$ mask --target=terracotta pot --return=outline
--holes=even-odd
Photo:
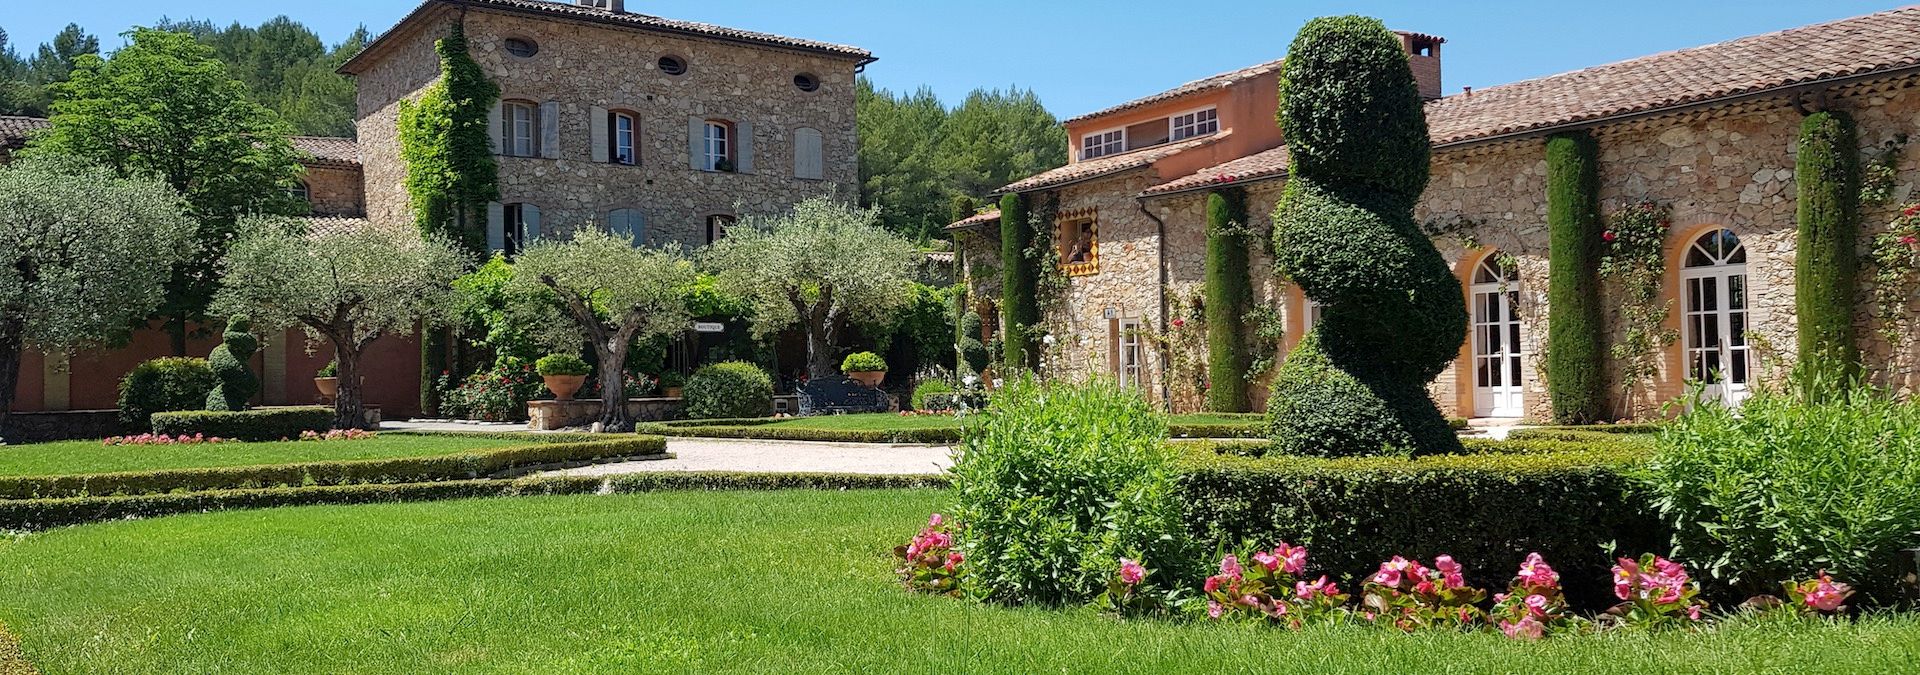
[[[663,393],[666,398],[682,398],[683,391],[683,387],[665,387]]]
[[[315,377],[314,382],[317,390],[321,398],[325,401],[332,401],[338,396],[338,377]]]
[[[846,373],[847,376],[865,386],[871,388],[877,388],[884,379],[887,371],[853,371]]]
[[[582,375],[547,375],[542,378],[546,387],[555,397],[559,401],[573,401],[576,393],[583,386],[586,376]]]

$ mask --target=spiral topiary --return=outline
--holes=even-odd
[[[1347,16],[1311,20],[1292,44],[1282,72],[1280,118],[1292,157],[1291,177],[1274,217],[1276,267],[1324,308],[1324,317],[1290,354],[1274,383],[1268,418],[1275,449],[1289,454],[1343,456],[1398,452],[1437,453],[1460,451],[1459,441],[1424,389],[1455,358],[1467,332],[1464,292],[1445,261],[1413,220],[1413,209],[1428,181],[1430,149],[1422,101],[1399,38],[1376,19]]]
[[[260,382],[246,364],[259,347],[259,341],[250,331],[250,320],[243,315],[230,318],[220,346],[214,348],[208,358],[210,366],[219,383],[206,397],[206,410],[236,412],[248,409],[250,400],[260,390]]]

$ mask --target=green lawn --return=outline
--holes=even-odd
[[[1076,612],[1001,609],[907,594],[893,581],[885,551],[951,498],[936,490],[883,492],[662,493],[615,496],[552,497],[231,512],[69,528],[0,542],[0,619],[22,638],[27,655],[48,672],[215,673],[986,672],[1903,672],[1920,658],[1920,619],[1879,617],[1856,625],[1797,621],[1750,621],[1694,635],[1625,633],[1524,644],[1489,635],[1402,635],[1356,628],[1291,632],[1142,621],[1120,623]]]
[[[105,446],[99,441],[76,441],[0,447],[0,476],[27,476],[98,473],[186,468],[202,468],[443,455],[468,450],[523,445],[532,440],[511,441],[480,437],[470,438],[385,434],[372,439],[350,441],[235,443],[159,446]]]
[[[793,418],[770,423],[762,426],[772,428],[793,428],[874,431],[949,428],[957,428],[962,423],[953,415],[921,415],[905,416],[887,413],[873,413]],[[1169,422],[1173,424],[1198,425],[1229,424],[1236,425],[1255,424],[1259,421],[1257,417],[1214,414],[1188,414],[1169,416]]]

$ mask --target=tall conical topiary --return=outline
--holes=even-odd
[[[1860,363],[1852,312],[1857,301],[1858,235],[1858,213],[1860,188],[1859,147],[1854,120],[1843,111],[1821,111],[1803,120],[1796,163],[1798,229],[1796,238],[1795,291],[1799,361],[1804,374],[1819,381],[1847,384],[1860,375]]]
[[[1413,218],[1413,210],[1428,181],[1430,147],[1422,100],[1399,38],[1376,19],[1347,16],[1315,19],[1303,28],[1289,50],[1282,75],[1279,119],[1293,159],[1290,180],[1274,218],[1277,269],[1325,307],[1324,317],[1290,354],[1275,381],[1268,417],[1270,433],[1279,451],[1292,454],[1343,456],[1405,451],[1433,454],[1460,450],[1461,444],[1424,389],[1455,357],[1468,329],[1462,286]]]
[[[1246,236],[1248,219],[1245,192],[1236,187],[1210,193],[1207,204],[1207,247],[1205,263],[1205,308],[1208,337],[1208,409],[1215,412],[1246,412],[1250,407],[1247,392],[1247,374],[1249,367],[1245,323],[1253,293],[1248,272],[1249,243]]]
[[[259,347],[259,341],[250,331],[250,320],[243,315],[230,318],[222,339],[222,344],[214,348],[208,358],[209,364],[219,383],[208,395],[205,408],[214,411],[242,411],[247,409],[252,398],[260,390],[260,382],[246,365]]]
[[[1607,411],[1604,366],[1605,362],[1599,270],[1603,229],[1598,208],[1598,151],[1595,139],[1584,131],[1553,135],[1546,143],[1548,220],[1550,248],[1548,347],[1546,375],[1555,423],[1581,425],[1605,421]]]

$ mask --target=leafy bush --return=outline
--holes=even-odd
[[[582,376],[590,374],[592,370],[585,360],[573,354],[560,354],[556,353],[542,357],[536,361],[535,367],[538,374],[542,376]]]
[[[333,378],[338,376],[338,361],[337,360],[331,360],[320,368],[315,375],[316,378]]]
[[[1105,381],[1082,385],[1040,384],[1024,379],[1000,390],[988,410],[971,417],[952,472],[958,499],[956,518],[966,526],[961,543],[969,564],[968,582],[982,597],[1001,603],[1059,605],[1085,602],[1102,591],[1118,559],[1125,557],[1157,570],[1181,570],[1195,559],[1184,535],[1174,494],[1174,451],[1166,444],[1166,420],[1135,392]]]
[[[930,394],[925,397],[923,410],[940,411],[955,411],[966,412],[975,411],[985,408],[988,400],[986,394],[978,389],[963,391],[956,391]]]
[[[1607,577],[1613,561],[1603,547],[1610,544],[1647,550],[1666,538],[1628,472],[1645,454],[1636,448],[1579,448],[1556,451],[1433,456],[1410,459],[1382,457],[1323,459],[1278,455],[1262,458],[1223,455],[1206,446],[1190,448],[1181,460],[1177,497],[1193,535],[1202,542],[1291,541],[1310,547],[1320,568],[1349,584],[1374,571],[1379,561],[1398,555],[1423,558],[1446,554],[1464,564],[1470,585],[1491,588],[1507,581],[1498,575],[1531,552],[1539,552],[1567,572],[1569,596],[1588,607],[1611,606]]]
[[[457,386],[452,386],[446,377],[441,378],[443,414],[456,418],[494,422],[524,422],[528,417],[527,402],[542,395],[544,387],[533,365],[513,357],[502,357],[491,369],[473,374]]]
[[[242,315],[230,318],[222,339],[222,344],[214,349],[208,358],[209,367],[218,379],[218,385],[206,396],[205,409],[217,411],[238,411],[248,409],[252,397],[260,390],[260,382],[248,365],[249,360],[259,347],[259,341],[250,331],[250,321]]]
[[[863,372],[881,372],[889,369],[883,358],[872,352],[856,352],[846,357],[841,364],[842,373]]]
[[[146,428],[153,413],[160,412],[202,409],[219,381],[207,361],[199,358],[169,357],[145,361],[135,367],[121,380],[118,400],[119,418],[122,424],[131,429]]]
[[[1857,589],[1871,603],[1888,603],[1898,596],[1896,580],[1905,568],[1900,551],[1920,542],[1920,402],[1897,402],[1873,391],[1830,391],[1810,401],[1796,394],[1762,393],[1748,400],[1738,412],[1707,404],[1674,422],[1661,436],[1645,480],[1663,519],[1674,529],[1673,554],[1702,570],[1706,576],[1746,593],[1769,592],[1781,581],[1811,577],[1822,568]]]
[[[332,427],[334,412],[330,407],[299,407],[258,409],[238,412],[212,411],[188,411],[155,413],[151,419],[153,433],[167,436],[200,435],[247,441],[272,441],[298,438],[306,431],[324,432]]]
[[[952,385],[943,380],[937,379],[929,379],[921,382],[915,387],[910,399],[912,408],[916,410],[927,410],[934,409],[928,407],[928,396],[951,393],[955,391]],[[949,407],[939,409],[953,409]]]
[[[688,380],[683,393],[683,411],[686,416],[693,419],[738,418],[770,417],[773,413],[771,377],[755,364],[743,362],[727,362],[702,367]]]

